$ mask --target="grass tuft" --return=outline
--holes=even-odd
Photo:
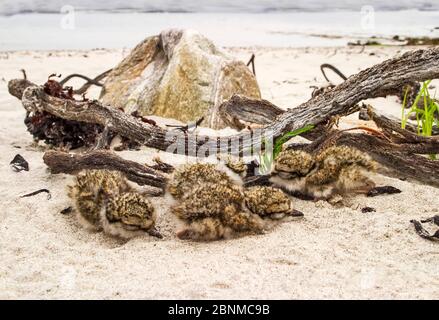
[[[411,113],[416,113],[417,129],[417,135],[428,137],[432,135],[434,123],[438,127],[438,120],[437,116],[439,113],[439,105],[434,97],[432,99],[428,87],[432,81],[430,80],[424,82],[412,105],[406,114],[405,111],[407,101],[408,89],[406,90],[403,101],[402,107],[402,111],[401,128],[405,129],[408,120]],[[433,154],[429,157],[435,161],[437,155]],[[419,101],[422,101],[422,107],[419,106]]]
[[[264,152],[259,155],[259,174],[266,174],[270,172],[272,166],[273,160],[277,158],[277,157],[282,150],[284,144],[292,138],[296,136],[304,133],[314,128],[314,125],[306,125],[305,127],[292,131],[286,133],[282,136],[276,139],[273,146],[271,142],[264,141]]]

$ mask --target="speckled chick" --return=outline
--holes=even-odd
[[[145,232],[162,239],[162,237],[155,227],[156,215],[155,210],[151,202],[144,196],[136,192],[127,192],[109,199],[106,209],[106,219],[103,219],[104,225],[104,229],[107,233],[124,238],[130,238]]]
[[[354,148],[345,146],[334,146],[325,149],[315,156],[303,151],[291,150],[282,151],[275,161],[275,165],[270,180],[274,185],[289,191],[298,191],[303,194],[308,195],[316,199],[329,199],[336,194],[343,195],[350,193],[357,193],[366,192],[375,186],[374,182],[367,176],[367,172],[374,171],[376,167],[375,162],[366,154]]]
[[[119,172],[106,170],[86,170],[77,175],[75,184],[69,187],[69,196],[74,202],[78,216],[80,222],[86,226],[113,236],[124,238],[130,238],[141,234],[146,231],[152,235],[160,237],[154,227],[156,216],[153,206],[149,200],[131,188],[128,184],[124,176]]]
[[[185,228],[177,233],[177,236],[182,239],[207,240],[214,240],[224,238],[228,238],[238,233],[245,232],[259,233],[263,231],[264,225],[260,217],[244,210],[244,196],[241,191],[239,186],[233,184],[221,183],[209,183],[200,184],[195,186],[192,191],[184,195],[179,203],[172,208],[175,215],[186,224]]]
[[[324,150],[316,156],[316,160],[317,168],[306,177],[306,191],[316,198],[327,199],[336,194],[343,195],[349,193],[362,193],[366,192],[375,186],[374,182],[367,176],[367,172],[376,171],[376,164],[368,155],[354,148],[345,146],[333,146]]]
[[[168,192],[176,199],[181,199],[185,194],[190,193],[194,186],[200,185],[206,183],[227,184],[231,184],[237,180],[233,177],[221,166],[216,164],[202,163],[197,163],[193,164],[189,164],[181,166],[174,171],[168,184]]]
[[[270,180],[274,185],[290,191],[305,191],[306,177],[315,168],[315,162],[311,154],[300,150],[283,150],[278,156],[275,161],[273,171],[272,171]]]
[[[289,215],[293,212],[293,205],[291,200],[285,193],[280,190],[276,188],[264,186],[256,186],[245,189],[244,193],[246,206],[251,212],[260,216],[264,218],[276,219],[280,219]]]
[[[102,170],[85,170],[78,174],[74,185],[68,187],[69,189],[68,195],[74,202],[77,211],[84,220],[98,230],[102,230],[102,225],[100,217],[101,210],[105,205],[105,201],[110,198],[123,192],[129,191],[130,188],[122,174],[116,171]]]

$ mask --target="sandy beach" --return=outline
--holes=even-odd
[[[335,207],[326,202],[310,202],[293,198],[294,206],[305,214],[304,219],[281,224],[266,234],[208,243],[181,241],[175,235],[176,223],[164,198],[153,199],[159,215],[157,226],[165,237],[161,241],[146,235],[126,242],[115,240],[101,233],[96,233],[83,229],[72,215],[63,215],[59,211],[71,205],[65,188],[74,178],[65,174],[51,175],[43,162],[44,144],[36,146],[23,123],[25,111],[18,100],[7,93],[7,81],[21,77],[20,69],[26,69],[29,80],[42,85],[50,73],[96,75],[118,63],[130,51],[115,49],[98,49],[85,51],[0,51],[0,219],[0,298],[5,299],[101,299],[306,299],[310,298],[337,299],[439,299],[439,247],[437,243],[426,241],[416,234],[410,220],[431,217],[439,212],[438,189],[376,174],[375,181],[380,185],[391,185],[402,190],[400,194],[375,197],[356,196],[348,199],[346,207]],[[313,86],[320,86],[326,83],[318,67],[323,63],[332,63],[348,76],[368,67],[413,48],[407,47],[324,47],[302,48],[237,47],[224,49],[237,58],[246,62],[253,52],[256,56],[256,75],[264,98],[285,109],[294,107],[310,98]],[[185,158],[145,148],[140,151],[118,152],[124,158],[150,164],[155,155],[172,164],[184,163]],[[377,109],[399,117],[402,110],[395,97],[370,101]],[[30,171],[15,173],[8,164],[18,152],[29,162]],[[53,196],[49,201],[44,193],[28,198],[19,198],[24,194],[41,188],[48,188]],[[351,116],[341,125],[348,126],[358,122],[356,114]],[[376,212],[362,213],[360,209],[367,206],[375,208]],[[96,98],[99,90],[93,89],[87,96]],[[335,84],[341,80],[330,74]]]

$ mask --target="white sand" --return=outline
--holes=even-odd
[[[175,223],[163,200],[154,200],[160,215],[158,226],[166,238],[158,240],[146,236],[123,243],[99,233],[92,233],[82,228],[72,216],[61,215],[59,211],[70,205],[65,188],[73,177],[66,175],[50,175],[42,160],[43,150],[32,145],[32,138],[23,125],[24,111],[19,101],[7,93],[7,80],[21,76],[18,69],[25,68],[31,81],[43,83],[49,74],[55,72],[66,74],[77,72],[94,75],[116,64],[124,56],[122,50],[84,52],[28,52],[0,53],[0,236],[0,298],[188,298],[257,298],[276,299],[288,298],[439,298],[439,246],[416,235],[409,221],[438,214],[439,202],[438,189],[380,176],[375,177],[379,184],[390,184],[403,190],[401,194],[371,198],[360,196],[350,199],[350,207],[336,208],[324,202],[317,203],[294,200],[295,206],[306,214],[303,220],[284,223],[268,234],[210,243],[183,242],[175,238]],[[255,51],[257,76],[265,98],[282,107],[292,107],[308,99],[312,90],[308,86],[324,84],[324,80],[319,71],[319,65],[324,62],[333,63],[348,75],[397,54],[398,48],[368,48],[361,54],[359,48],[280,49],[260,48],[256,49],[228,49],[231,53],[245,60]],[[30,172],[14,173],[8,164],[18,152],[30,162]],[[120,153],[126,158],[148,163],[156,151],[146,149],[138,152],[130,151]],[[398,116],[401,111],[393,98],[375,100],[374,105]],[[49,201],[43,193],[30,198],[18,198],[22,194],[46,187],[53,193]],[[165,161],[182,162],[183,158],[161,153]],[[375,207],[377,212],[361,213],[360,209],[365,206]]]

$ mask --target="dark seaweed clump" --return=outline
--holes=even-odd
[[[25,171],[29,171],[29,163],[19,154],[17,154],[10,163],[10,164],[12,168],[15,172]]]
[[[101,125],[62,119],[44,111],[40,112],[27,112],[24,122],[29,132],[33,135],[36,140],[41,140],[50,145],[69,149],[73,149],[81,147],[89,147],[94,145],[97,137],[104,129]],[[63,87],[57,80],[51,79],[57,75],[51,74],[44,86],[44,90],[46,94],[62,99],[75,100],[72,87]],[[82,102],[87,100],[84,96]]]
[[[73,149],[85,146],[86,147],[94,146],[97,136],[103,131],[103,127],[99,125],[82,122],[67,120],[57,117],[47,112],[43,111],[44,112],[27,113],[24,122],[29,132],[33,135],[35,139],[39,141],[41,140],[50,145],[57,147],[61,147],[69,149]]]

